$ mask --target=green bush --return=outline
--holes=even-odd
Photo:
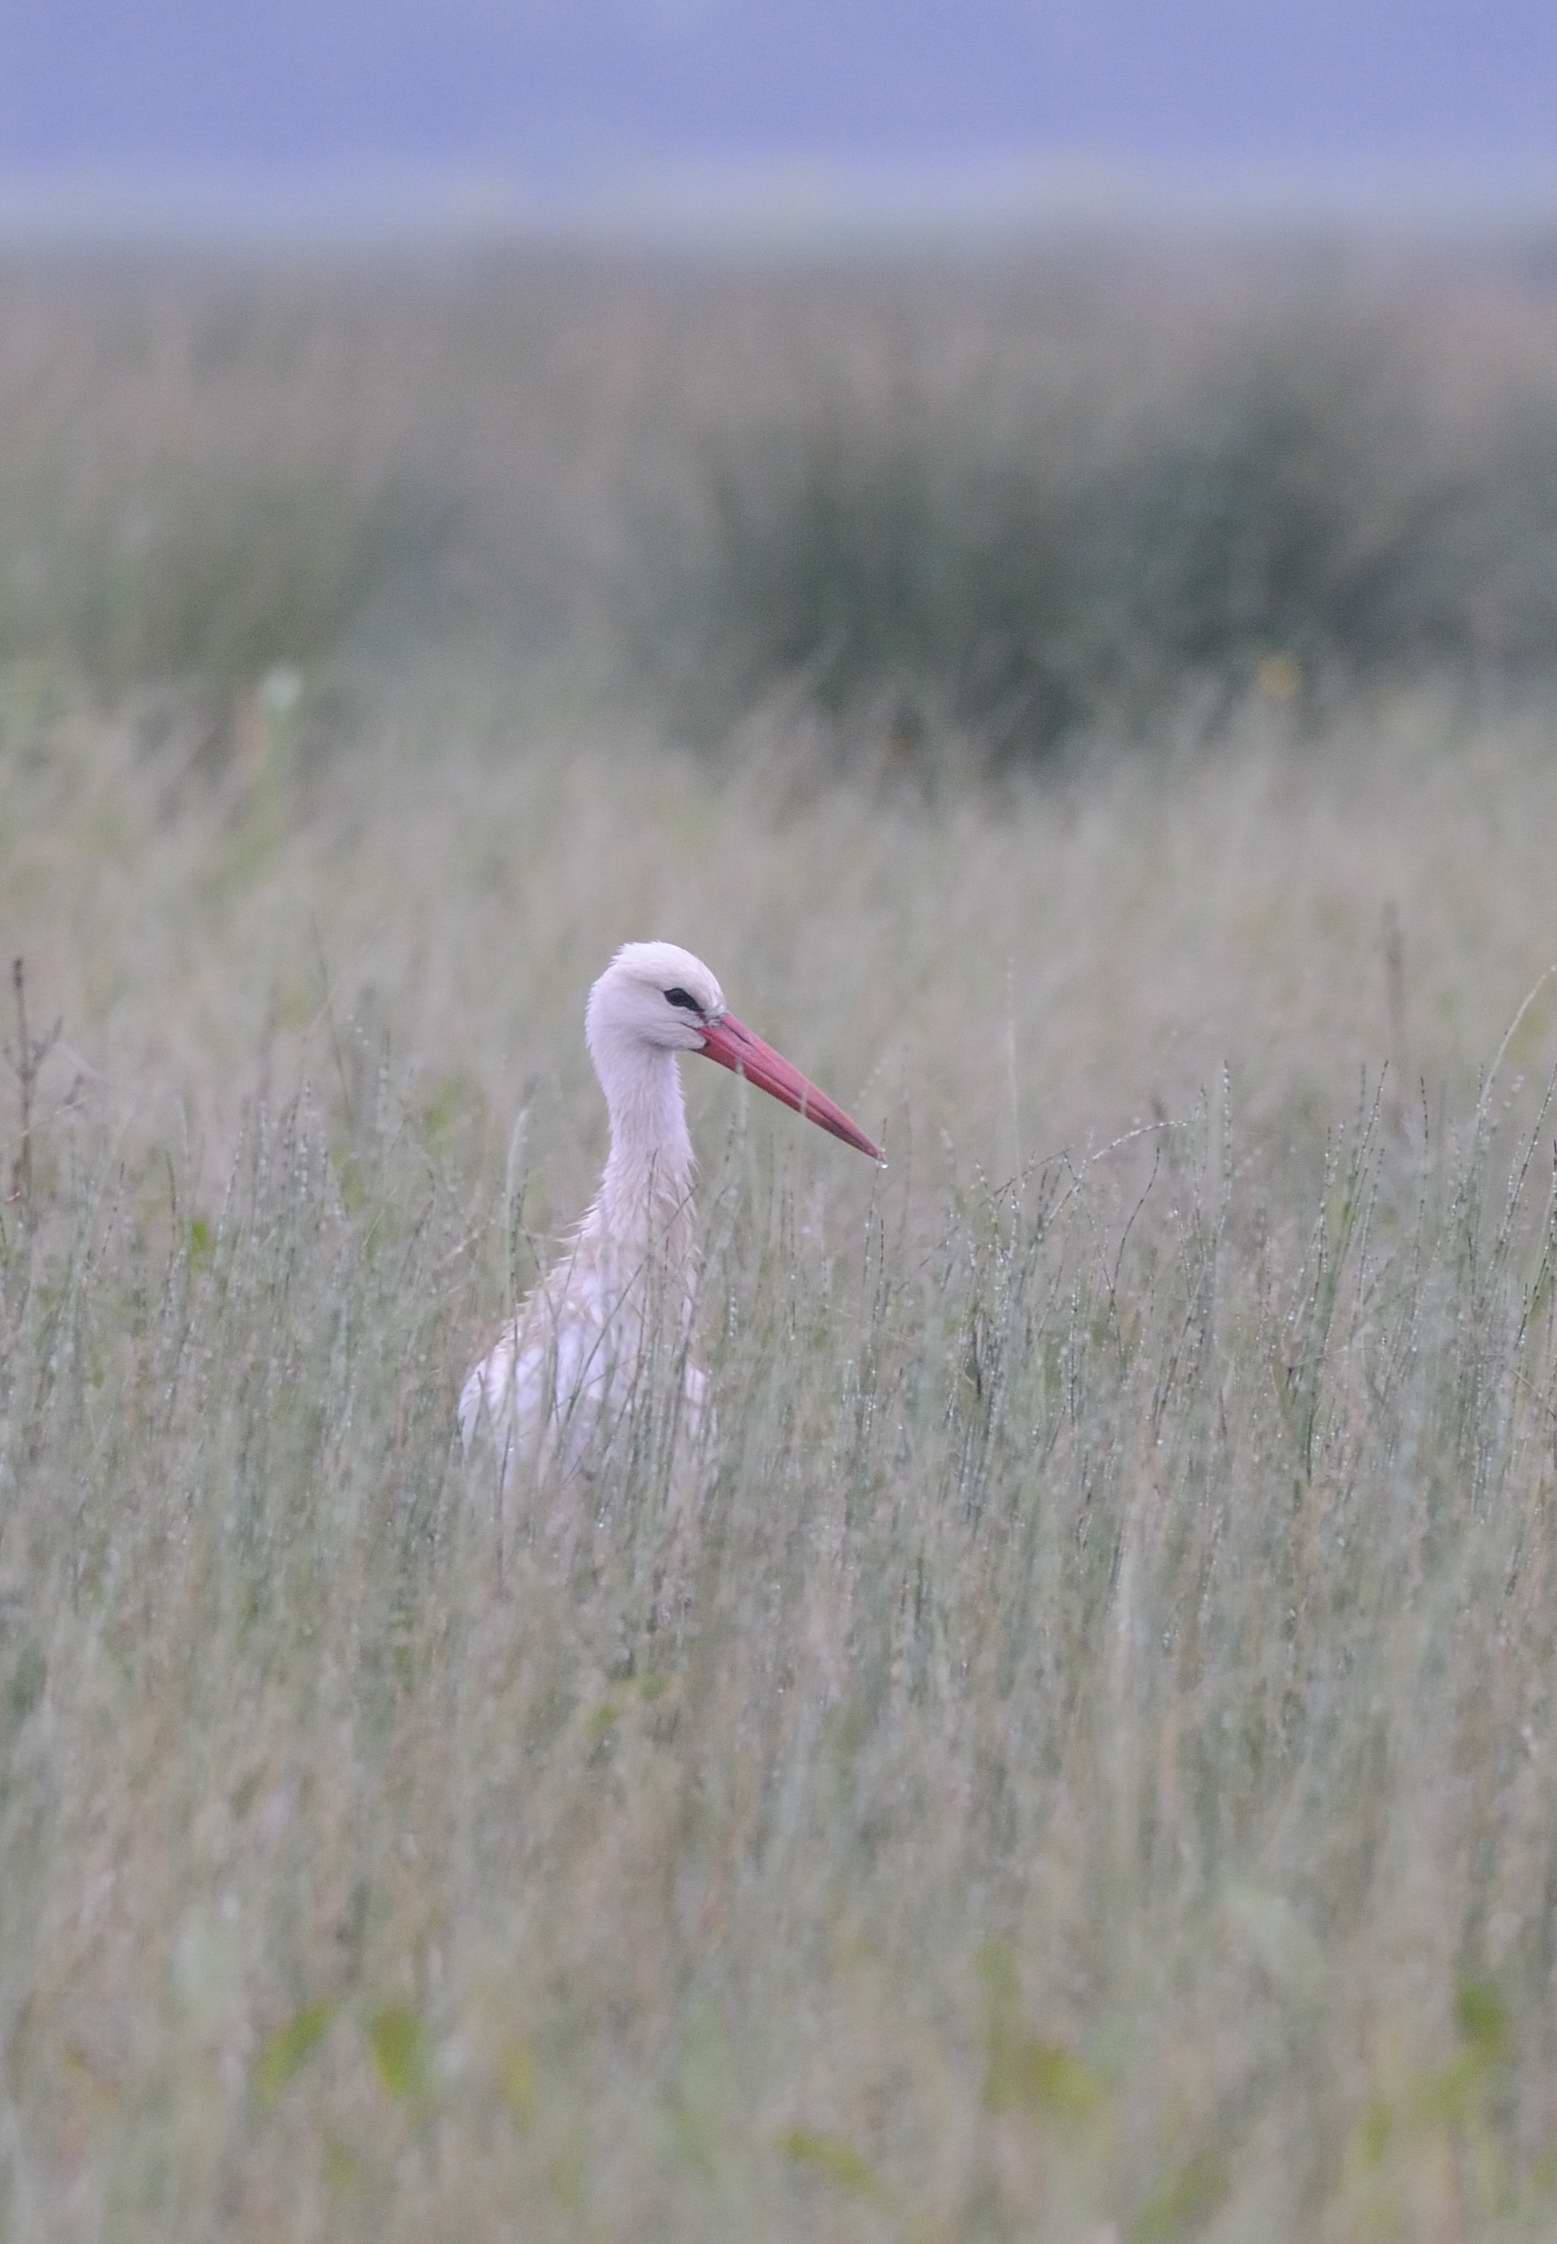
[[[1226,337],[1122,432],[1109,427],[1106,389],[1071,399],[1060,413],[1030,407],[1028,429],[974,392],[880,417],[835,408],[709,446],[699,467],[703,495],[682,570],[653,577],[677,616],[659,635],[693,724],[727,726],[753,698],[795,691],[835,718],[919,699],[1009,751],[1045,751],[1087,722],[1133,730],[1159,717],[1165,697],[1204,685],[1230,700],[1257,686],[1309,708],[1333,695],[1420,678],[1515,677],[1553,661],[1547,618],[1557,597],[1557,393],[1529,393],[1469,442],[1434,423],[1424,370],[1367,332],[1336,341],[1299,325],[1260,337]]]

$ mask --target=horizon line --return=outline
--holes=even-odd
[[[0,239],[66,242],[338,240],[341,244],[496,235],[566,242],[807,245],[832,238],[921,240],[1051,232],[1090,224],[1145,230],[1190,226],[1222,230],[1307,222],[1446,233],[1557,223],[1557,164],[1382,156],[1344,162],[1167,160],[1079,151],[995,155],[977,162],[912,164],[788,158],[669,162],[602,172],[589,183],[536,181],[503,167],[334,164],[305,167],[71,167],[0,170]]]

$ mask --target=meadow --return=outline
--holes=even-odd
[[[583,557],[622,551],[621,464],[651,403],[567,404],[595,436],[534,467],[565,542],[421,544],[326,618],[325,567],[361,516],[320,480],[314,533],[241,536],[226,510],[280,459],[340,463],[319,384],[349,391],[351,306],[312,323],[304,391],[256,343],[190,356],[209,311],[147,294],[123,334],[80,281],[27,274],[5,351],[53,374],[27,388],[40,477],[84,437],[71,561],[56,505],[17,498],[34,573],[12,569],[0,716],[0,923],[7,965],[0,1277],[0,2235],[36,2240],[875,2239],[947,2244],[1539,2239],[1557,2222],[1556,1395],[1552,704],[1499,602],[1442,607],[1484,635],[1412,670],[1413,628],[1361,657],[1253,627],[1240,659],[1179,656],[1154,726],[1130,692],[1051,734],[883,657],[840,685],[771,672],[721,728]],[[700,1342],[719,1395],[719,1454],[689,1527],[629,1457],[565,1560],[466,1482],[452,1428],[461,1372],[593,1186],[605,1129],[580,1036],[584,992],[618,940],[667,935],[708,958],[734,1004],[886,1144],[884,1172],[709,1069],[688,1068],[707,1266]],[[567,616],[503,652],[489,607],[524,550]],[[619,321],[616,379],[638,367],[642,300],[609,276],[552,353]],[[147,515],[135,570],[108,533],[176,449],[190,503]],[[359,427],[393,456],[374,398],[398,400],[408,454],[433,441],[404,362],[360,398]],[[440,622],[405,651],[418,587]],[[806,339],[771,379],[815,378]]]

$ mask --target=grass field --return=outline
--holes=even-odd
[[[1465,729],[1429,697],[1294,747],[1274,707],[1221,752],[934,795],[888,763],[852,781],[759,726],[718,770],[653,735],[525,732],[481,695],[320,757],[262,694],[218,771],[17,675],[0,760],[0,885],[7,958],[22,955],[31,1065],[11,1025],[0,1299],[0,2233],[35,2244],[183,2239],[914,2240],[914,2244],[1544,2238],[1557,2222],[1553,1189],[1557,775],[1544,722]],[[617,940],[665,933],[705,953],[737,1006],[886,1141],[886,1173],[694,1067],[721,1456],[689,1536],[673,1538],[654,1482],[623,1466],[568,1572],[465,1489],[451,1439],[456,1382],[489,1323],[590,1190],[604,1128],[579,1035],[585,987]]]
[[[233,706],[273,669],[298,677],[320,741],[400,713],[408,681],[438,665],[444,731],[451,680],[494,684],[546,722],[624,703],[717,758],[758,712],[807,710],[846,763],[886,724],[931,762],[955,738],[1006,764],[1051,760],[1097,734],[1151,755],[1182,706],[1201,727],[1266,679],[1312,724],[1377,692],[1557,690],[1557,314],[1538,243],[1430,254],[1323,239],[1293,249],[1161,239],[1041,244],[1025,255],[772,265],[468,251],[420,258],[39,257],[0,247],[0,662],[84,684],[114,717],[230,735]]]

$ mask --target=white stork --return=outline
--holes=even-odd
[[[486,1456],[505,1491],[522,1475],[592,1471],[630,1414],[656,1343],[668,1342],[684,1362],[681,1437],[694,1445],[705,1416],[706,1376],[686,1358],[698,1267],[690,1200],[695,1163],[686,1123],[678,1060],[682,1053],[702,1053],[879,1162],[880,1151],[838,1105],[728,1011],[716,977],[694,955],[671,943],[641,942],[624,945],[589,992],[585,1036],[609,1111],[610,1149],[598,1193],[564,1253],[509,1318],[494,1345],[471,1371],[460,1394],[459,1421],[466,1458]]]

